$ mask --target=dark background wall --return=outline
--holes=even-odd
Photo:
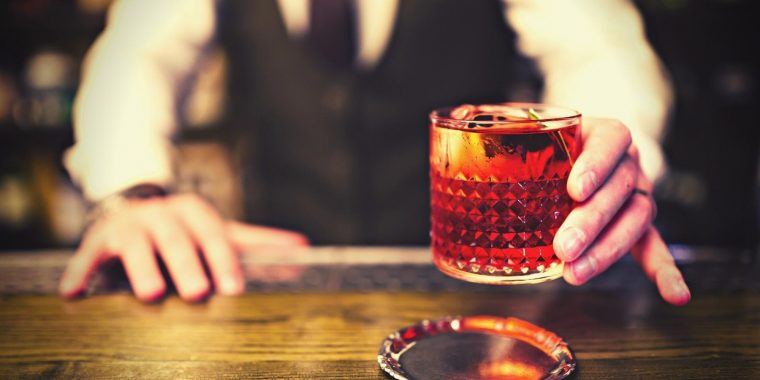
[[[638,0],[637,4],[642,12],[650,41],[670,71],[676,95],[676,103],[671,128],[665,142],[665,150],[673,172],[658,191],[660,214],[658,223],[669,241],[697,244],[716,244],[754,248],[758,242],[757,204],[758,146],[760,139],[760,50],[760,30],[757,20],[760,2],[752,1],[724,0]]]
[[[760,94],[760,28],[757,24],[758,2],[751,0],[636,0],[636,4],[642,12],[650,40],[670,72],[676,95],[676,108],[664,148],[673,171],[657,190],[660,212],[657,223],[670,243],[725,245],[756,248],[758,243],[758,161]],[[10,0],[0,3],[0,249],[74,246],[82,223],[85,205],[62,170],[60,156],[66,146],[71,145],[70,109],[84,52],[103,27],[107,0]],[[207,127],[186,131],[180,141],[214,141],[220,127],[211,123]],[[195,149],[195,162],[212,162],[204,154],[224,157],[223,147]],[[210,187],[202,184],[206,177],[192,178],[198,188]],[[60,75],[45,78],[50,70],[58,71]]]

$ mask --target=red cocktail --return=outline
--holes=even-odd
[[[556,232],[572,208],[573,202],[566,192],[567,177],[579,150],[581,115],[575,111],[537,104],[470,105],[436,110],[431,115],[430,145],[432,228],[432,247],[435,264],[446,274],[471,282],[502,284],[534,283],[562,277],[563,264],[555,254],[552,244]]]

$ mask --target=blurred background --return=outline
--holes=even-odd
[[[758,216],[760,212],[760,154],[758,148],[760,141],[760,63],[756,51],[760,46],[760,29],[756,24],[758,6],[756,0],[637,0],[651,42],[670,72],[676,96],[675,112],[664,144],[671,171],[656,191],[659,207],[658,225],[669,243],[724,246],[754,250],[758,245]],[[105,25],[105,13],[111,0],[8,0],[0,3],[0,250],[75,247],[84,225],[87,205],[61,166],[61,154],[73,141],[70,116],[84,53]],[[241,217],[243,194],[236,149],[228,140],[229,132],[224,124],[226,56],[222,48],[216,48],[203,65],[189,100],[181,111],[185,126],[178,140],[180,156],[180,189],[199,191],[228,217]],[[527,59],[515,67],[524,80],[513,92],[513,100],[535,100],[542,84]]]

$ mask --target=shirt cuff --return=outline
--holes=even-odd
[[[148,183],[170,189],[174,181],[173,148],[169,142],[152,142],[154,143],[128,144],[121,143],[111,146],[79,143],[65,152],[64,157],[64,163],[72,178],[81,188],[86,198],[90,201],[96,202],[134,186]]]

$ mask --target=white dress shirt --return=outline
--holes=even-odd
[[[65,164],[72,177],[82,188],[88,199],[98,200],[136,184],[149,183],[167,186],[173,182],[172,137],[178,127],[177,103],[202,56],[214,38],[216,0],[153,1],[147,0],[117,1],[109,9],[107,26],[87,54],[82,79],[74,108],[75,145],[65,154]],[[665,163],[659,143],[671,101],[670,89],[660,63],[645,38],[641,20],[634,6],[627,0],[505,0],[505,18],[518,35],[518,50],[535,61],[545,79],[544,102],[574,108],[587,115],[617,118],[630,128],[641,157],[642,170],[651,179],[659,179],[665,171]],[[358,22],[358,51],[355,65],[361,70],[370,70],[383,54],[392,36],[399,0],[355,0]],[[308,0],[277,0],[286,26],[291,38],[301,38],[309,31]]]

